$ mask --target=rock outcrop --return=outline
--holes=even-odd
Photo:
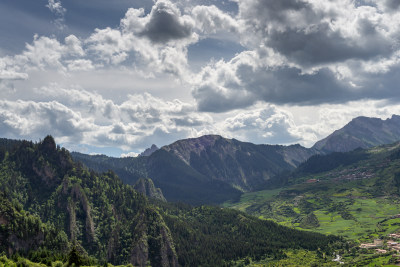
[[[166,200],[160,188],[156,188],[153,182],[150,178],[142,178],[138,180],[134,186],[134,189],[148,198],[160,200],[166,202]]]

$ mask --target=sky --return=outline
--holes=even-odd
[[[358,116],[378,117],[384,119],[400,113],[400,1],[395,0],[169,0],[1,0],[0,6],[0,137],[38,141],[50,133],[59,144],[70,150],[93,154],[98,153],[114,156],[133,156],[154,144],[160,147],[180,139],[197,137],[207,134],[216,134],[258,144],[299,144],[309,147]]]

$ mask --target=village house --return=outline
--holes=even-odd
[[[400,234],[398,233],[395,233],[387,235],[392,238],[400,239]]]
[[[375,243],[362,243],[360,246],[360,248],[370,249],[375,248],[382,247],[383,245],[383,240],[379,239],[375,239],[374,242]]]

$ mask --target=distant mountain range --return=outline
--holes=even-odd
[[[335,131],[327,137],[317,142],[312,148],[325,153],[334,152],[347,152],[359,148],[369,148],[380,145],[392,143],[400,140],[400,116],[394,114],[390,119],[382,120],[378,118],[358,117],[354,119],[341,129]]]
[[[251,191],[265,185],[274,176],[285,171],[290,171],[317,152],[313,149],[308,149],[298,145],[287,146],[273,145],[257,145],[215,135],[207,135],[197,138],[180,140],[172,144],[155,151],[148,157],[144,156],[135,158],[113,158],[99,155],[93,156],[77,153],[71,153],[74,159],[82,162],[87,166],[97,171],[104,171],[111,169],[117,173],[125,183],[134,185],[139,178],[150,177],[156,186],[160,188],[168,201],[184,201],[192,204],[219,203],[225,200],[237,197],[243,192]]]
[[[102,155],[89,155],[73,152],[72,157],[95,171],[104,172],[112,169],[121,179],[124,183],[133,185],[141,178],[151,178],[156,188],[160,188],[165,198],[169,201],[181,201],[193,204],[218,204],[230,199],[238,198],[242,193],[268,188],[279,183],[283,173],[289,173],[313,155],[350,151],[358,147],[367,148],[400,140],[400,116],[394,115],[389,119],[383,120],[376,118],[359,117],[354,119],[341,129],[336,131],[310,148],[306,148],[299,145],[284,146],[278,145],[257,145],[232,139],[227,139],[217,135],[208,135],[197,138],[180,140],[159,149],[154,145],[139,157],[115,158]],[[20,141],[1,138],[0,143],[5,147],[11,147]]]
[[[101,155],[93,156],[77,153],[71,153],[74,159],[97,171],[105,171],[109,169],[114,170],[125,183],[134,184],[141,178],[151,178],[154,182],[155,186],[160,188],[168,201],[181,201],[193,204],[220,203],[228,199],[236,198],[242,193],[264,188],[277,183],[274,177],[293,170],[312,156],[318,154],[328,154],[332,152],[344,152],[353,150],[357,148],[367,148],[379,145],[391,143],[400,140],[400,116],[393,115],[391,119],[383,120],[376,118],[359,117],[354,119],[344,127],[318,142],[311,148],[306,148],[299,145],[282,146],[278,145],[257,145],[232,139],[227,139],[217,135],[207,135],[196,138],[180,140],[159,149],[154,146],[145,152],[150,156],[143,156],[135,158],[114,158]]]

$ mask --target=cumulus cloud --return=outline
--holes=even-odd
[[[161,73],[168,73],[180,78],[188,77],[187,47],[191,44],[197,42],[198,36],[194,29],[194,21],[190,16],[182,14],[180,10],[171,1],[165,0],[159,0],[153,6],[150,13],[145,16],[144,9],[130,8],[121,20],[119,28],[113,28],[97,29],[86,41],[89,51],[96,57],[107,64],[111,64],[118,65],[125,62],[129,58],[133,59],[134,64],[136,68],[141,70],[143,74],[149,76]]]
[[[209,66],[203,69],[199,76],[199,81],[194,88],[193,94],[198,104],[199,109],[205,111],[222,112],[237,108],[242,108],[251,105],[260,100],[271,103],[278,103],[317,104],[322,102],[337,101],[343,100],[343,98],[350,100],[353,96],[348,91],[349,86],[346,81],[338,80],[334,74],[328,69],[322,69],[315,73],[308,74],[293,66],[281,65],[263,65],[257,63],[257,53],[242,53],[228,62],[221,60],[214,65]]]
[[[82,117],[79,113],[73,111],[67,107],[57,102],[44,102],[22,101],[6,101],[2,100],[0,103],[0,124],[2,131],[5,136],[17,136],[32,139],[37,139],[49,134],[56,136],[68,137],[69,140],[79,142],[82,138],[82,133],[90,129],[92,125],[91,121]]]
[[[139,156],[139,153],[133,152],[129,152],[127,153],[123,153],[119,156],[122,158],[131,157],[135,157]]]
[[[170,74],[184,82],[190,81],[192,77],[188,60],[188,47],[199,40],[199,34],[213,33],[227,27],[232,31],[237,32],[238,24],[234,19],[214,6],[208,7],[202,6],[196,7],[192,10],[180,10],[175,3],[168,0],[157,0],[147,15],[143,8],[130,8],[120,22],[119,27],[114,28],[108,27],[96,30],[85,39],[81,39],[74,35],[67,36],[63,41],[53,37],[35,35],[32,43],[27,43],[23,53],[13,56],[13,65],[18,66],[19,70],[15,73],[27,73],[34,68],[42,71],[55,70],[65,73],[69,71],[89,71],[101,68],[106,69],[116,66],[131,67],[143,76],[152,77],[165,73]],[[63,19],[66,11],[58,0],[49,0],[47,7],[56,15]]]
[[[228,31],[233,33],[237,33],[239,28],[239,23],[231,16],[227,14],[213,5],[211,6],[197,6],[193,8],[192,13],[194,19],[196,23],[196,27],[206,34],[215,33],[222,30]]]
[[[89,71],[101,68],[105,69],[116,66],[130,67],[145,76],[149,77],[166,73],[171,74],[175,77],[184,79],[190,76],[187,56],[188,46],[198,41],[198,35],[195,31],[195,22],[189,15],[183,14],[175,4],[168,0],[158,0],[154,5],[150,13],[145,14],[143,9],[130,8],[121,20],[119,27],[113,28],[108,27],[101,29],[97,29],[85,39],[81,39],[74,35],[69,35],[63,41],[53,37],[35,35],[32,43],[27,43],[25,48],[21,53],[9,58],[10,66],[17,66],[12,70],[4,70],[4,67],[0,66],[3,76],[20,73],[19,78],[29,77],[23,74],[38,68],[42,71],[55,70],[65,73],[69,71]],[[49,0],[47,7],[55,14],[63,18],[67,10],[61,6],[61,2],[56,0]]]
[[[65,38],[64,43],[59,42],[57,39],[48,37],[35,35],[32,44],[26,44],[26,49],[20,54],[16,55],[11,59],[10,57],[9,59],[14,67],[28,71],[34,69],[46,70],[50,68],[62,71],[66,71],[65,61],[78,57],[84,56],[85,54],[81,45],[81,41],[74,35],[70,35]]]
[[[189,39],[196,39],[196,36],[194,32],[194,21],[190,16],[181,14],[180,10],[170,0],[158,0],[152,8],[150,13],[145,16],[143,9],[138,9],[130,8],[127,12],[125,16],[121,21],[121,26],[124,32],[132,32],[139,36],[143,36],[155,43],[165,44],[165,43],[176,40]]]
[[[310,0],[295,0],[273,1],[246,0],[238,2],[239,8],[238,20],[240,26],[241,40],[248,50],[244,51],[227,61],[223,60],[208,65],[202,69],[193,83],[192,93],[197,102],[199,109],[204,111],[221,112],[249,106],[260,100],[270,103],[283,104],[316,105],[324,103],[336,103],[364,99],[379,99],[400,98],[395,84],[399,81],[395,74],[400,69],[399,53],[400,49],[399,42],[400,23],[392,23],[400,21],[400,12],[389,12],[377,2],[373,5],[350,1],[333,1],[325,2]]]
[[[21,70],[19,66],[15,66],[14,63],[13,59],[10,57],[3,57],[5,58],[0,58],[0,92],[5,91],[9,92],[14,90],[14,81],[23,80],[24,80],[28,79],[29,75],[25,72],[21,72]]]
[[[389,56],[394,52],[392,48],[399,27],[390,25],[386,20],[389,15],[381,12],[375,7],[363,5],[356,6],[355,1],[331,1],[327,3],[322,3],[312,0],[301,0],[269,1],[247,0],[239,2],[240,15],[243,20],[246,31],[250,30],[257,34],[246,37],[256,45],[263,44],[273,49],[300,65],[310,66],[352,59],[367,59],[379,56]]]
[[[91,60],[83,59],[77,59],[75,60],[68,60],[66,61],[68,69],[68,70],[73,71],[87,71],[92,70],[95,68]]]
[[[260,105],[260,104],[250,110],[243,111],[232,117],[226,119],[222,124],[224,130],[237,139],[249,141],[256,143],[281,144],[289,144],[301,141],[303,137],[296,133],[296,126],[291,113],[272,105]]]
[[[196,113],[195,106],[191,103],[186,103],[179,100],[166,101],[146,93],[141,94],[129,95],[126,100],[121,103],[117,103],[96,93],[87,91],[81,88],[65,88],[57,84],[51,84],[46,86],[35,89],[36,98],[40,102],[26,101],[7,101],[0,108],[2,127],[7,129],[5,133],[9,136],[41,136],[47,132],[66,142],[80,138],[80,142],[94,146],[114,146],[124,150],[141,149],[147,147],[150,143],[165,144],[165,139],[172,141],[195,134],[205,125],[212,125],[213,121],[210,115]],[[55,126],[57,130],[50,129]],[[54,100],[45,101],[50,98]]]
[[[94,56],[98,57],[101,60],[108,64],[118,64],[126,60],[128,56],[127,52],[133,48],[133,37],[128,35],[123,35],[120,31],[116,29],[107,28],[105,29],[96,29],[94,33],[85,41],[89,45],[88,50],[94,52]]]
[[[144,28],[140,34],[146,36],[152,41],[158,43],[163,43],[167,42],[171,40],[188,38],[188,37],[192,36],[194,24],[192,19],[188,16],[182,16],[178,8],[169,1],[163,1],[159,0],[153,7],[151,11],[147,22]]]

